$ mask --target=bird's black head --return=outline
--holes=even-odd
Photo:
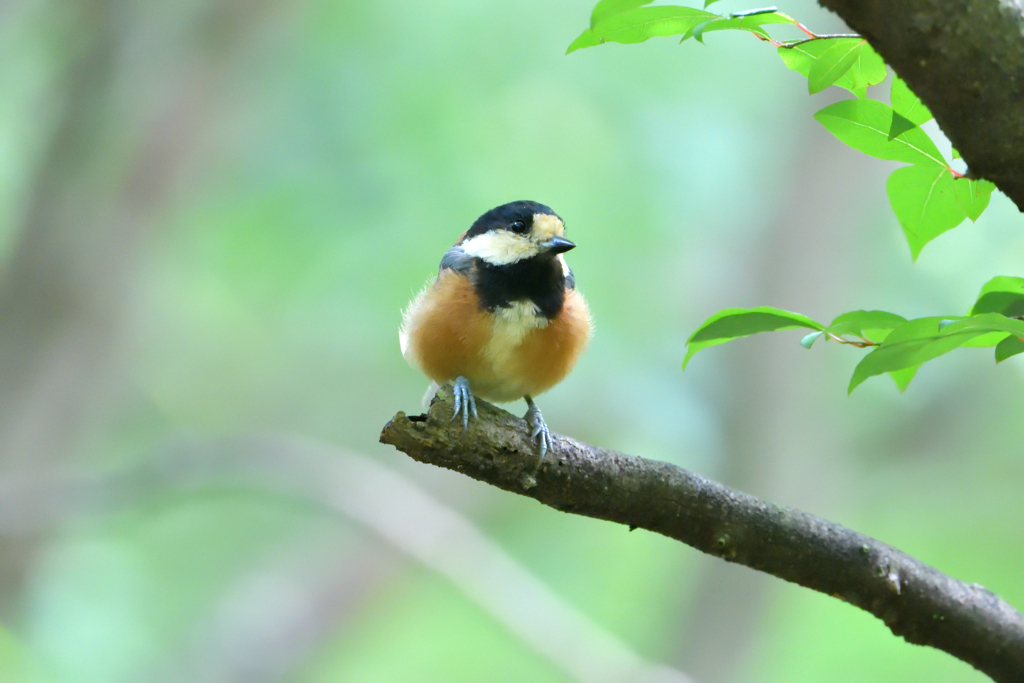
[[[563,220],[549,207],[533,201],[516,201],[496,207],[480,216],[462,238],[460,244],[466,253],[494,266],[507,265],[539,256],[556,255],[572,249],[575,245],[564,237],[565,231]]]
[[[531,201],[516,201],[491,209],[476,220],[459,244],[466,255],[475,258],[477,263],[473,277],[475,288],[483,306],[490,310],[507,307],[521,301],[532,301],[543,315],[552,318],[560,311],[564,300],[567,277],[571,278],[571,273],[561,254],[575,247],[574,243],[566,239],[564,223],[548,206]]]
[[[560,220],[553,210],[548,206],[532,201],[521,200],[498,206],[486,212],[477,219],[465,236],[467,239],[490,231],[505,229],[523,234],[531,227],[535,214],[542,216],[550,216]]]

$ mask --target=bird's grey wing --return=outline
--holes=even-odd
[[[475,257],[466,254],[460,245],[456,245],[449,249],[444,255],[440,263],[440,269],[447,269],[455,271],[461,274],[465,274],[472,267]]]

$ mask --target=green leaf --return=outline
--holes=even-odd
[[[952,175],[948,169],[933,165],[923,166],[915,165],[898,169],[891,174],[887,182],[887,192],[893,209],[904,231],[915,261],[925,245],[943,233],[959,225],[967,216],[957,200]]]
[[[834,85],[848,89],[859,97],[864,98],[866,86],[882,82],[887,76],[884,61],[869,45],[864,45],[857,55],[856,59],[847,72],[835,81]],[[810,71],[816,61],[827,51],[838,45],[855,45],[863,43],[862,38],[831,38],[800,42],[789,47],[783,45],[778,48],[778,54],[787,67],[809,78]]]
[[[955,147],[951,149],[951,155],[953,159],[960,159],[962,158],[960,154],[956,148]]]
[[[712,4],[719,1],[720,0],[705,0],[704,7],[705,9]]]
[[[787,68],[796,71],[805,77],[809,77],[810,69],[821,54],[837,44],[844,42],[852,44],[858,43],[860,39],[851,39],[847,38],[839,39],[833,38],[799,43],[791,46],[783,45],[778,48],[778,53]]]
[[[836,81],[835,85],[846,88],[855,93],[862,91],[868,86],[880,83],[887,77],[885,62],[869,44],[865,44],[858,54],[857,58],[843,77]],[[863,99],[863,94],[857,95]]]
[[[893,116],[892,108],[875,100],[844,100],[824,108],[815,114],[815,118],[842,142],[869,155],[884,159],[947,168],[946,163],[930,138],[919,127],[909,130],[892,140],[887,139]]]
[[[906,118],[899,113],[894,111],[890,128],[888,135],[888,140],[892,140],[903,133],[916,127],[916,124]]]
[[[998,313],[1008,317],[1024,315],[1024,278],[1005,276],[997,276],[983,286],[975,303],[969,315],[974,316],[986,313]]]
[[[894,75],[890,93],[891,105],[895,113],[889,135],[889,139],[893,139],[902,133],[924,123],[932,118],[932,114],[916,95],[908,88],[903,80]]]
[[[771,307],[757,307],[748,309],[738,308],[725,309],[708,318],[691,336],[687,342],[688,350],[683,362],[683,370],[692,356],[700,350],[729,341],[733,339],[762,332],[800,328],[809,328],[815,330],[824,330],[825,326],[803,315]]]
[[[899,390],[904,391],[923,361],[916,362],[912,359],[901,358],[898,353],[908,345],[920,340],[937,337],[939,333],[939,323],[946,319],[940,317],[927,317],[908,321],[892,330],[881,346],[875,348],[860,361],[855,370],[847,391],[851,394],[854,388],[870,377],[888,372],[896,383]]]
[[[939,322],[949,319],[937,317],[912,320],[894,329],[882,344],[862,359],[855,369],[848,389],[849,393],[869,377],[908,369],[938,357],[978,337],[994,332],[1003,332],[1024,337],[1024,321],[1014,320],[998,314],[991,313],[957,320],[939,330]]]
[[[831,85],[840,77],[846,73],[858,57],[866,42],[862,40],[849,42],[845,41],[839,42],[823,53],[814,62],[809,72],[808,79],[809,94],[814,94],[823,90]]]
[[[891,105],[896,112],[914,125],[920,125],[934,118],[929,110],[909,88],[902,79],[894,75],[890,93]]]
[[[688,38],[692,37],[702,44],[703,44],[703,32],[705,28],[711,24],[714,20],[702,22],[694,26],[688,33],[684,35],[680,41],[680,43],[685,42]]]
[[[901,316],[884,311],[870,310],[872,311],[860,310],[845,313],[838,316],[831,322],[826,331],[836,336],[855,335],[876,342],[882,342],[890,331],[906,322],[906,319]]]
[[[1013,356],[1024,352],[1024,340],[1018,337],[1012,335],[1007,337],[995,347],[995,361],[999,363]]]
[[[1024,337],[1024,321],[1015,319],[999,313],[986,313],[978,315],[965,317],[956,320],[942,331],[945,333],[952,334],[968,331],[978,332],[982,334],[990,332],[1003,332],[1014,335]]]
[[[646,5],[651,4],[652,0],[600,0],[595,6],[592,11],[590,23],[591,28],[595,28],[603,21],[617,14]]]
[[[565,54],[569,54],[579,49],[596,46],[605,42],[596,35],[592,29],[587,28],[570,44]]]
[[[990,200],[991,194],[995,187],[992,182],[985,180],[974,180],[962,177],[956,179],[954,183],[955,196],[960,206],[973,223],[987,207]]]
[[[570,46],[568,52],[606,42],[630,44],[643,42],[653,37],[686,34],[697,24],[720,16],[712,13],[693,8],[673,6],[657,6],[653,7],[638,7],[605,16],[590,29],[590,35],[585,31]]]
[[[703,34],[714,31],[728,30],[730,29],[748,31],[766,39],[768,38],[768,33],[759,27],[764,25],[777,24],[792,24],[796,21],[784,14],[772,10],[772,12],[762,12],[740,16],[735,14],[728,17],[724,17],[716,15],[697,24],[688,32],[684,35],[681,42],[693,37],[703,43]]]
[[[905,391],[921,366],[917,365],[888,373],[895,383],[898,389],[901,393]]]
[[[998,331],[984,334],[971,339],[963,344],[964,347],[996,347],[1000,342],[1006,338],[1006,333]]]
[[[815,341],[825,332],[822,331],[815,331],[803,337],[800,341],[801,346],[805,348],[810,349]]]

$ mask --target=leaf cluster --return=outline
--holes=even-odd
[[[577,50],[610,42],[628,44],[643,42],[653,37],[682,36],[681,43],[693,37],[701,43],[705,33],[729,29],[747,31],[765,39],[770,38],[762,26],[773,24],[795,24],[794,20],[773,8],[721,15],[706,11],[706,7],[714,2],[706,2],[704,10],[680,6],[649,6],[653,0],[601,0],[593,9],[589,28],[584,30],[568,47],[567,54]]]
[[[568,48],[568,52],[605,43],[638,43],[657,36],[681,36],[680,43],[692,38],[702,43],[706,34],[723,30],[741,30],[775,46],[783,64],[807,78],[810,95],[834,86],[846,89],[856,97],[825,106],[814,118],[842,142],[870,156],[909,164],[893,171],[887,182],[888,197],[916,260],[925,244],[968,219],[975,221],[988,205],[994,184],[956,172],[921,126],[932,119],[932,113],[897,74],[892,79],[889,104],[867,97],[868,88],[882,83],[888,76],[885,63],[862,35],[818,35],[774,7],[718,15],[706,9],[718,0],[706,0],[702,9],[678,6],[651,6],[650,0],[601,0],[593,9],[590,25]],[[706,320],[690,337],[683,368],[699,350],[761,332],[802,328],[811,330],[800,342],[808,349],[819,339],[870,350],[857,365],[849,384],[849,392],[871,377],[888,373],[903,392],[922,364],[962,346],[993,346],[997,363],[1024,351],[1024,278],[996,277],[984,286],[968,316],[936,316],[909,320],[886,311],[860,310],[842,314],[826,325],[800,314],[770,307],[724,309]],[[767,32],[767,26],[798,28],[804,38],[778,42]]]
[[[854,35],[817,35],[791,17],[773,7],[723,14],[706,11],[716,0],[705,1],[703,9],[682,6],[652,5],[650,0],[601,0],[593,9],[590,25],[571,44],[566,52],[607,43],[639,43],[654,37],[681,36],[680,43],[692,38],[703,43],[705,35],[714,31],[735,30],[749,33],[775,46],[785,66],[807,78],[810,95],[834,86],[849,90],[856,98],[824,107],[814,117],[842,142],[871,156],[911,164],[893,171],[887,183],[887,193],[894,212],[901,225],[915,260],[927,243],[968,219],[975,221],[987,207],[994,185],[988,181],[969,178],[955,171],[920,125],[932,119],[930,111],[899,77],[894,74],[890,91],[890,105],[867,97],[867,88],[881,83],[888,77],[885,63],[863,37]],[[802,39],[778,42],[767,32],[766,26],[787,27],[801,31]]]
[[[927,243],[966,220],[976,221],[987,206],[995,185],[988,181],[967,178],[953,170],[931,139],[919,126],[931,118],[931,114],[898,76],[894,76],[891,89],[892,107],[874,99],[857,99],[838,102],[817,112],[814,117],[839,140],[868,155],[883,159],[905,162],[911,164],[893,171],[887,182],[887,191],[891,205],[903,229],[915,261]]]
[[[854,370],[848,388],[849,393],[870,377],[888,373],[901,391],[905,390],[921,365],[960,347],[995,347],[994,354],[997,363],[1024,352],[1024,278],[999,276],[985,284],[968,314],[964,316],[935,316],[908,320],[894,313],[874,310],[857,310],[840,315],[827,325],[800,314],[770,307],[725,309],[708,318],[690,337],[683,369],[698,351],[739,338],[763,332],[804,328],[811,330],[799,343],[810,349],[818,339],[871,350],[863,357]]]

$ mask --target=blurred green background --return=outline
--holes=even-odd
[[[561,213],[578,248],[569,258],[597,323],[592,345],[569,379],[538,400],[552,429],[591,443],[673,462],[779,503],[799,507],[886,541],[963,580],[980,583],[1024,607],[1024,464],[1017,420],[1024,406],[1020,360],[994,367],[989,350],[963,350],[925,366],[904,396],[884,377],[844,395],[858,351],[826,344],[803,350],[797,332],[758,336],[703,353],[682,373],[685,338],[706,316],[725,306],[774,305],[824,319],[853,308],[880,308],[911,316],[966,312],[981,285],[995,274],[1018,275],[1024,240],[1020,216],[998,192],[985,216],[936,240],[914,265],[883,191],[888,165],[843,147],[810,117],[839,93],[806,96],[806,80],[785,68],[770,47],[746,35],[714,34],[705,46],[668,40],[563,53],[587,22],[592,0],[422,3],[0,0],[0,680],[38,682],[687,680],[712,682],[981,681],[983,676],[943,653],[905,644],[869,615],[841,602],[714,559],[653,534],[569,515],[410,460],[376,441],[381,427],[398,409],[416,413],[427,381],[401,359],[396,336],[402,308],[432,274],[442,253],[481,212],[505,201],[534,198]],[[810,0],[791,0],[783,9],[821,32],[843,28]]]

